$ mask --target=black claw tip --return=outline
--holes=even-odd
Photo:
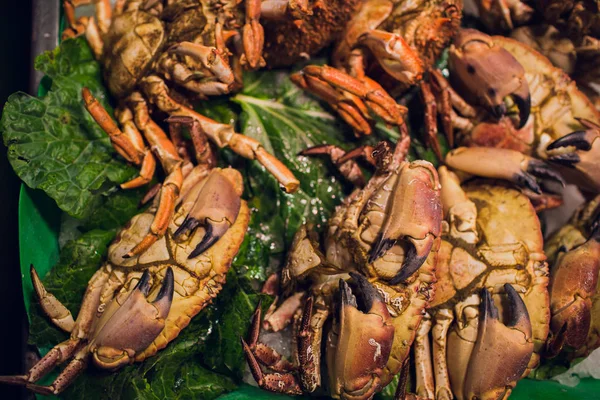
[[[579,150],[587,151],[591,150],[591,143],[587,140],[586,135],[586,131],[575,131],[556,140],[549,144],[547,147],[548,150],[553,150],[562,147],[573,146]]]
[[[503,117],[506,113],[507,109],[505,104],[499,104],[501,105],[492,106],[490,109],[491,114],[495,117],[493,118],[499,119]]]
[[[561,184],[564,188],[566,183],[560,174],[552,169],[545,163],[539,160],[531,160],[528,165],[527,171],[535,175],[552,180]]]
[[[397,241],[393,239],[384,239],[381,234],[378,239],[375,243],[371,251],[368,262],[370,264],[385,254],[385,252],[391,248]]]
[[[524,187],[538,194],[542,194],[542,191],[536,180],[533,176],[526,172],[522,172],[515,175],[514,180],[517,185]]]
[[[575,165],[576,164],[580,162],[580,156],[575,153],[564,153],[566,154],[561,154],[549,157],[549,161],[568,167],[574,167]]]
[[[143,273],[138,283],[135,287],[134,290],[139,290],[146,297],[148,293],[150,288],[150,274],[148,270],[146,268]]]
[[[339,287],[341,299],[341,305],[349,305],[355,307],[357,307],[356,299],[352,292],[351,288],[350,287],[347,282],[340,278],[339,283]]]
[[[493,302],[490,292],[486,288],[482,288],[481,298],[480,313],[480,321],[484,321],[487,319],[498,319],[498,311],[496,307]]]
[[[188,257],[188,259],[194,258],[202,253],[208,249],[219,240],[221,236],[213,235],[213,227],[209,221],[206,225],[206,231],[204,236],[200,242],[196,247],[190,254]]]
[[[173,298],[174,288],[174,274],[172,268],[168,266],[165,276],[160,290],[154,302],[162,301],[165,297],[170,304]]]
[[[417,256],[416,248],[412,244],[406,252],[405,258],[405,262],[396,276],[393,277],[389,282],[389,284],[394,285],[404,281],[414,274],[422,265],[426,261],[427,256]]]
[[[360,311],[367,311],[371,309],[375,300],[381,300],[380,296],[378,292],[374,286],[362,275],[358,273],[352,272],[350,274],[356,289],[354,292],[360,303]]]
[[[520,129],[524,127],[528,120],[530,115],[531,103],[531,96],[529,95],[525,98],[519,97],[521,96],[514,95],[513,98],[519,109],[519,123],[516,129]]]
[[[506,283],[504,286],[505,291],[508,298],[509,307],[508,312],[508,318],[506,322],[506,326],[512,327],[517,325],[521,319],[526,318],[524,319],[529,320],[528,311],[525,304],[522,299],[516,291],[510,284]]]
[[[174,239],[178,239],[179,236],[194,229],[199,225],[200,225],[200,221],[194,218],[188,216],[174,233],[173,236]]]

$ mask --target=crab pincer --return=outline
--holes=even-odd
[[[170,266],[166,271],[162,285],[155,299],[151,303],[147,299],[150,289],[150,272],[146,270],[133,290],[129,293],[117,296],[107,308],[98,323],[100,327],[97,334],[90,344],[93,362],[101,368],[112,370],[133,362],[136,354],[147,348],[156,338],[165,327],[165,321],[169,313],[174,294],[174,272]]]
[[[532,326],[527,309],[524,302],[514,288],[509,284],[504,284],[504,290],[507,297],[508,318],[505,324],[500,321],[499,313],[488,290],[483,287],[481,297],[478,333],[464,381],[463,389],[467,399],[498,399],[507,397],[525,371],[533,352]]]
[[[194,230],[196,228],[201,225],[205,228],[205,233],[201,240],[187,258],[191,259],[203,253],[221,238],[237,218],[241,205],[241,199],[235,188],[230,181],[218,170],[213,170],[203,185],[198,187],[197,193],[190,194],[194,200],[194,204],[184,220],[172,236],[177,240],[182,235]]]
[[[437,172],[430,163],[423,161],[416,161],[411,163],[406,163],[397,172],[393,172],[387,184],[392,192],[390,201],[387,206],[389,213],[386,218],[381,234],[373,244],[368,263],[373,263],[384,254],[401,239],[407,240],[409,246],[405,254],[405,260],[398,274],[388,282],[393,285],[405,280],[415,273],[427,258],[435,240],[440,234],[442,215],[442,208],[440,200],[440,186]]]
[[[560,174],[552,169],[549,165],[542,161],[535,159],[515,150],[483,147],[460,147],[449,152],[444,161],[450,167],[474,175],[488,178],[508,180],[521,187],[529,190],[537,194],[542,194],[542,189],[537,182],[538,178],[552,180],[564,186],[564,181]]]
[[[552,285],[550,290],[552,318],[550,324],[551,334],[547,342],[547,354],[551,357],[557,355],[565,345],[574,349],[578,349],[584,345],[587,339],[592,319],[592,298],[596,291],[600,266],[600,215],[592,225],[592,229],[589,239],[582,244],[571,249],[561,248],[558,255],[556,263],[552,269]]]
[[[598,161],[600,158],[600,125],[586,119],[582,118],[578,120],[585,129],[581,130],[575,131],[556,140],[549,144],[546,149],[549,155],[548,160],[553,163],[566,167],[567,170],[571,170],[575,169],[578,173],[574,176],[574,180],[581,186],[594,192],[600,192],[600,164]],[[570,171],[564,171],[568,174]]]
[[[519,108],[519,122],[516,128],[521,129],[529,119],[531,106],[531,97],[523,66],[504,48],[494,43],[493,38],[473,29],[461,29],[455,38],[449,53],[449,65],[453,82],[457,87],[462,89],[463,94],[474,98],[490,112],[498,120],[506,114],[507,108],[504,102],[505,97],[510,96]]]
[[[347,282],[340,278],[339,285],[339,299],[338,310],[333,330],[328,341],[327,358],[332,393],[337,397],[344,398],[369,399],[381,389],[381,376],[386,365],[391,351],[395,329],[386,305],[375,288],[363,275],[351,273],[352,281]]]

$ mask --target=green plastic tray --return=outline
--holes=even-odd
[[[29,275],[29,266],[34,264],[42,279],[57,261],[59,253],[58,237],[60,226],[61,212],[52,199],[48,198],[43,192],[31,189],[22,184],[19,205],[19,225],[20,265],[22,277],[25,306],[28,312],[33,297],[33,290]],[[579,385],[573,388],[563,386],[553,381],[539,381],[524,379],[519,382],[511,397],[511,400],[537,399],[541,400],[590,399],[600,399],[600,380],[583,379]],[[286,396],[274,396],[248,386],[242,386],[238,391],[222,396],[221,400],[252,399],[284,399]]]

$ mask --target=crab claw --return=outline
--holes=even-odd
[[[334,327],[330,337],[335,344],[328,347],[327,352],[327,358],[332,393],[336,398],[363,399],[370,398],[381,389],[381,376],[386,365],[391,351],[394,334],[394,328],[386,305],[381,299],[377,290],[366,278],[359,274],[351,273],[352,281],[352,289],[348,283],[341,279],[339,283],[339,293],[340,297],[338,313]]]
[[[241,200],[230,180],[226,177],[218,170],[213,170],[198,193],[194,204],[187,216],[173,235],[175,239],[193,230],[200,225],[205,226],[205,233],[202,239],[188,257],[190,259],[198,256],[209,248],[220,239],[235,221],[238,215],[241,205]]]
[[[532,327],[526,306],[522,299],[510,284],[505,284],[504,288],[507,298],[507,313],[508,319],[506,325],[499,321],[499,315],[488,289],[482,288],[478,332],[477,339],[470,358],[469,365],[464,385],[464,392],[467,399],[497,399],[506,398],[523,374],[533,353]]]
[[[382,233],[373,244],[368,263],[372,263],[382,256],[400,239],[406,239],[410,244],[406,251],[404,264],[396,276],[389,281],[390,284],[396,284],[407,279],[421,266],[428,256],[435,239],[440,233],[442,217],[442,209],[440,197],[440,186],[437,172],[431,164],[425,161],[417,161],[410,163],[405,163],[397,173],[391,175],[386,186],[390,187],[392,191],[387,207],[389,212],[383,226]]]
[[[98,322],[98,332],[90,346],[95,364],[102,368],[112,370],[116,369],[135,360],[135,355],[144,350],[151,344],[164,328],[166,319],[169,313],[174,294],[174,276],[173,271],[170,266],[166,271],[162,285],[154,301],[149,302],[146,297],[150,290],[150,271],[145,270],[136,287],[127,295],[122,297],[117,296],[107,308],[103,316]],[[124,297],[124,301],[119,304]]]
[[[522,65],[504,48],[494,43],[493,38],[474,29],[462,29],[455,38],[449,54],[449,65],[453,82],[467,97],[472,97],[481,103],[494,117],[498,119],[505,115],[507,110],[504,100],[506,96],[511,96],[519,109],[519,123],[517,128],[521,129],[526,123],[530,115],[531,103],[531,98],[528,84],[525,78],[525,71]]]
[[[552,317],[550,327],[552,333],[547,342],[547,352],[550,357],[557,355],[564,345],[577,349],[583,346],[587,339],[592,317],[592,297],[595,293],[598,281],[598,276],[600,269],[600,225],[596,222],[590,238],[584,243],[570,250],[558,255],[556,264],[552,267],[551,288],[550,292],[551,300],[550,304]]]
[[[515,150],[483,147],[460,147],[449,152],[446,157],[445,162],[449,167],[474,175],[488,178],[509,180],[519,186],[530,190],[538,194],[542,194],[542,190],[539,185],[536,178],[542,178],[555,181],[564,186],[565,183],[560,174],[556,172],[544,162],[525,155]]]
[[[549,155],[548,160],[552,162],[578,171],[579,173],[573,177],[575,181],[580,183],[580,185],[595,192],[600,192],[600,126],[589,120],[579,119],[580,123],[587,129],[573,132],[558,139],[548,145],[547,150]],[[569,175],[569,170],[565,172]]]

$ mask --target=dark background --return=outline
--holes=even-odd
[[[22,297],[18,250],[17,208],[20,183],[6,159],[6,147],[0,143],[0,375],[11,375],[23,373],[23,356],[25,348],[27,327]],[[32,0],[0,0],[0,63],[0,112],[9,94],[18,91],[28,91],[31,62],[31,22]],[[0,399],[18,399],[25,393],[19,388],[0,384]]]

